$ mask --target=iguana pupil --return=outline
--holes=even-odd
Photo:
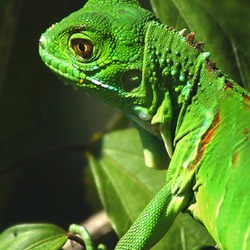
[[[85,39],[72,39],[71,42],[71,46],[73,50],[74,50],[76,54],[84,59],[88,59],[92,56],[93,50],[93,44],[89,41]]]

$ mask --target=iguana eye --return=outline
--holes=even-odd
[[[71,46],[75,53],[84,59],[88,59],[92,56],[93,50],[94,45],[88,40],[84,39],[72,39],[71,42]]]

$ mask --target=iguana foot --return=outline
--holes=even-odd
[[[107,250],[106,246],[102,245],[104,244],[99,244],[97,248],[95,248],[93,243],[91,235],[89,233],[85,227],[75,224],[71,224],[69,228],[69,233],[72,233],[74,235],[79,235],[85,246],[86,250]]]

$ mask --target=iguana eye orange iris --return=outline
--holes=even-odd
[[[73,39],[71,42],[71,46],[75,53],[84,59],[89,59],[92,55],[94,46],[89,40],[83,39]]]

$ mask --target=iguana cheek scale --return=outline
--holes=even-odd
[[[250,249],[249,225],[250,211],[250,191],[249,187],[250,145],[249,137],[250,125],[250,94],[238,85],[215,67],[214,63],[209,60],[210,53],[202,51],[203,43],[193,43],[194,33],[184,36],[184,30],[179,32],[160,23],[152,13],[140,7],[137,0],[89,0],[84,7],[50,28],[40,38],[40,54],[46,65],[66,82],[79,87],[108,103],[119,108],[137,125],[144,148],[146,166],[158,168],[168,168],[168,172],[165,185],[148,205],[126,234],[121,239],[115,249],[149,249],[168,231],[177,215],[184,210],[189,212],[197,220],[204,224],[217,243],[220,249]],[[168,167],[169,156],[171,160]]]

